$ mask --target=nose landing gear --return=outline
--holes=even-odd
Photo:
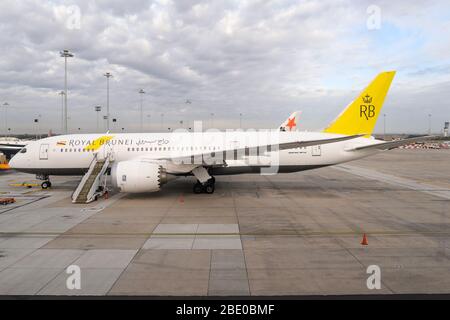
[[[44,180],[41,184],[41,188],[43,189],[47,189],[51,187],[52,184],[51,183],[49,179],[49,176],[47,175],[38,174],[37,176],[36,174],[36,179],[40,180]]]
[[[41,184],[41,188],[43,189],[47,189],[51,187],[51,182],[47,180],[47,181],[42,182]]]

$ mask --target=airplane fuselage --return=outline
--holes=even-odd
[[[269,150],[262,148],[255,153],[241,156],[235,153],[226,150],[263,145],[271,145],[295,139],[299,141],[336,138],[342,135],[317,132],[280,132],[276,131],[250,132],[214,132],[194,133],[188,132],[176,133],[137,133],[115,134],[78,134],[50,137],[29,144],[12,159],[11,166],[19,171],[43,175],[81,175],[86,172],[95,154],[108,156],[115,162],[139,159],[147,161],[157,161],[164,164],[168,173],[176,175],[188,174],[195,166],[198,156],[190,163],[174,164],[170,159],[186,155],[197,154],[212,154],[217,158],[217,162],[209,168],[211,173],[217,175],[248,173],[260,173],[262,168],[270,168],[276,173],[301,171],[351,161],[377,152],[373,150],[367,151],[347,151],[359,146],[376,144],[382,142],[371,138],[360,138],[327,144],[282,150]]]

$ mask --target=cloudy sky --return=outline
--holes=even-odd
[[[64,62],[58,51],[67,48],[75,54],[68,62],[69,94],[69,130],[87,132],[96,130],[95,105],[106,106],[106,71],[113,74],[110,84],[110,104],[112,118],[118,118],[117,129],[124,127],[127,132],[139,129],[139,88],[145,89],[144,105],[145,122],[147,130],[160,130],[162,120],[164,129],[201,119],[210,127],[213,112],[213,126],[221,128],[238,128],[240,112],[244,127],[261,128],[277,127],[293,110],[303,110],[301,128],[309,130],[322,128],[338,114],[379,71],[398,70],[383,111],[387,116],[387,130],[398,132],[427,132],[428,114],[432,114],[432,130],[438,132],[450,115],[450,3],[445,0],[380,1],[320,0],[229,1],[161,0],[157,1],[131,0],[83,0],[79,1],[1,0],[0,8],[0,103],[8,102],[8,125],[12,132],[35,132],[34,118],[40,117],[40,130],[59,132],[61,127],[61,92],[64,84]],[[0,132],[5,133],[5,108],[1,109]],[[381,120],[376,131],[383,131]]]

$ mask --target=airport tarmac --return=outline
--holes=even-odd
[[[35,181],[33,176],[14,172],[0,173],[0,197],[16,197],[17,203],[0,207],[0,295],[192,295],[196,296],[249,295],[380,294],[405,293],[450,293],[450,150],[394,150],[344,165],[310,171],[272,176],[250,175],[217,177],[216,192],[212,195],[196,195],[192,193],[192,179],[181,178],[164,186],[162,192],[147,194],[112,194],[109,198],[83,205],[71,204],[70,196],[81,177],[52,177],[53,188],[48,190],[22,187],[16,184]],[[368,265],[378,265],[381,269],[381,290],[369,290],[366,286]],[[81,269],[81,290],[69,290],[66,285],[68,265],[78,265]],[[364,232],[368,237],[369,246],[360,245]]]

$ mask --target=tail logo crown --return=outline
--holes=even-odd
[[[373,99],[370,95],[366,94],[367,95],[362,97],[364,103],[368,104],[372,102],[372,98]]]

